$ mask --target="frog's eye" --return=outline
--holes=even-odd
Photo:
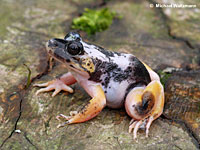
[[[69,43],[67,47],[67,50],[69,54],[73,55],[77,55],[82,53],[83,51],[83,46],[80,42],[74,41],[73,41]]]

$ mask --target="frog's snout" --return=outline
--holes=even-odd
[[[50,39],[46,44],[46,48],[48,52],[52,50],[52,48],[55,48],[59,46],[58,42],[54,39]]]
[[[64,49],[67,43],[67,41],[62,39],[53,38],[49,40],[46,44],[46,48],[49,53],[51,53],[57,48],[59,48]]]
[[[61,48],[64,48],[67,44],[69,42],[63,39],[60,39],[54,38],[52,39],[51,39],[47,42],[46,47],[47,48],[59,48],[57,47]]]
[[[58,46],[58,42],[54,39],[50,39],[48,42],[48,46],[51,47],[57,47]]]

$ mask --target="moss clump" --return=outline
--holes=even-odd
[[[116,14],[115,12],[111,12],[108,8],[104,8],[99,10],[94,10],[86,8],[85,11],[82,16],[81,16],[77,18],[73,19],[72,25],[72,29],[76,29],[81,30],[86,32],[90,35],[97,33],[95,32],[100,32],[106,30],[112,23],[113,18],[117,15]]]
[[[171,77],[172,74],[167,72],[159,71],[158,70],[159,77],[160,75],[160,80],[163,85],[165,85],[165,84],[167,81],[169,77]]]

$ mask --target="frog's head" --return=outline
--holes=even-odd
[[[51,56],[64,64],[69,68],[72,70],[73,70],[82,74],[90,73],[94,72],[95,68],[95,67],[92,60],[87,53],[87,52],[84,51],[84,47],[82,43],[82,40],[79,34],[74,32],[71,32],[67,34],[64,39],[60,39],[54,38],[49,40],[46,45],[47,50],[50,56]]]

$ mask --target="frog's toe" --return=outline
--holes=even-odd
[[[41,93],[53,90],[53,87],[49,86],[48,87],[40,89],[41,90],[37,90],[36,94],[37,96],[40,92]]]
[[[142,128],[142,125],[145,123],[145,120],[134,121],[132,124],[130,124],[130,126],[129,126],[129,133],[131,133],[132,131],[133,130],[133,136],[135,140],[137,138],[137,131],[138,131],[138,129]],[[134,129],[134,130],[133,129]]]
[[[32,86],[39,87],[45,87],[49,85],[49,82],[45,82],[47,83],[37,83]]]
[[[148,137],[149,131],[149,129],[153,121],[154,120],[156,119],[152,117],[154,116],[150,116],[147,122],[146,127],[146,137]]]
[[[61,90],[63,90],[70,93],[73,93],[73,89],[65,84],[63,83],[64,82],[58,79],[52,81],[50,81],[46,83],[38,84],[34,84],[34,86],[42,87],[46,87],[47,88],[43,88],[37,91],[36,94],[37,96],[39,93],[46,92],[50,91],[55,90],[52,95],[52,97],[53,97],[58,94]]]
[[[136,121],[132,122],[129,126],[129,133],[131,133],[133,129],[134,129],[137,122],[138,121]]]
[[[56,116],[56,119],[60,121],[63,119],[65,120],[69,120],[73,117],[71,116],[66,116],[62,114],[60,114]]]
[[[56,96],[61,90],[62,89],[55,89],[54,93],[53,91],[52,97]]]

